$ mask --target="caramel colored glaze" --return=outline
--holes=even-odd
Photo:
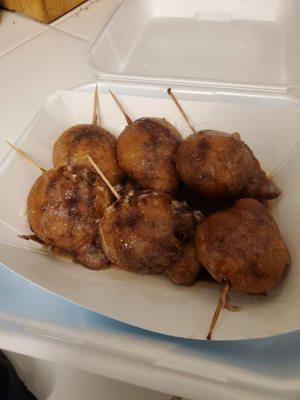
[[[275,285],[279,283],[290,264],[290,258],[288,249],[271,214],[261,203],[253,199],[244,199],[236,201],[233,207],[217,212],[206,218],[198,225],[196,232],[196,252],[199,261],[218,282],[228,281],[232,290],[252,294],[258,294],[270,291]]]
[[[281,195],[281,191],[277,185],[268,177],[266,175],[264,171],[257,169],[261,167],[260,166],[257,160],[257,167],[256,173],[253,178],[243,190],[243,197],[248,197],[255,198],[259,200],[271,200],[276,198]]]
[[[278,197],[281,193],[278,187],[268,178],[250,149],[243,141],[232,135],[216,131],[205,130],[191,135],[182,142],[178,147],[175,158],[177,171],[183,182],[190,188],[203,197],[215,199],[251,197],[255,198],[272,199]]]
[[[126,127],[120,135],[117,141],[117,156],[120,167],[124,171],[143,188],[155,190],[168,193],[173,193],[177,188],[179,181],[173,159],[174,154],[179,144],[182,140],[181,136],[174,126],[169,123],[164,119],[154,118],[141,118]]]
[[[220,200],[214,199],[206,198],[199,195],[195,192],[190,189],[184,184],[181,182],[176,192],[175,197],[178,201],[186,201],[190,208],[194,210],[201,210],[201,213],[205,216],[211,215],[212,213],[228,208],[234,204],[234,200],[230,199],[218,199]]]
[[[99,221],[104,211],[112,203],[112,196],[109,190],[98,175],[90,170],[78,167],[63,166],[43,173],[36,181],[30,191],[27,202],[27,211],[28,219],[31,229],[36,235],[40,239],[46,244],[58,247],[73,254],[84,245],[93,241],[98,232]]]
[[[101,221],[99,230],[101,243],[107,257],[114,263],[126,269],[143,274],[151,273],[152,274],[163,273],[168,266],[179,259],[182,253],[184,244],[190,242],[194,228],[194,219],[193,214],[180,204],[169,196],[161,193],[149,191],[143,192],[136,192],[132,191],[126,193],[119,202],[115,203],[105,210],[104,215]]]
[[[56,246],[51,245],[46,247],[50,250],[51,255],[58,258],[70,261],[73,261],[73,255],[65,250],[61,248]]]
[[[77,249],[76,253],[73,258],[73,261],[82,265],[89,269],[98,270],[107,268],[110,262],[107,258],[102,248],[99,240],[99,236],[97,235],[92,242],[83,245]]]
[[[87,153],[95,162],[110,182],[111,184],[116,185],[121,183],[124,175],[117,163],[116,152],[115,146],[116,142],[114,137],[111,133],[97,125],[85,124],[76,125],[66,130],[57,140],[54,145],[53,158],[54,166],[57,167],[64,165],[81,166],[91,169],[92,167],[86,156]]]
[[[40,244],[44,244],[44,242],[39,238],[35,235],[27,235],[21,234],[17,236],[21,239],[23,239],[27,241],[32,241],[36,242]]]
[[[274,208],[274,202],[273,202],[270,200],[261,200],[261,202],[267,209],[270,213],[272,215]]]
[[[121,190],[119,190],[119,193],[122,195],[126,194],[128,192],[133,190],[134,191],[139,191],[143,190],[137,183],[127,176],[126,177],[124,184],[122,186]]]
[[[184,246],[182,254],[178,260],[178,261],[173,264],[166,269],[165,273],[170,279],[174,284],[179,284],[189,286],[193,285],[196,281],[199,275],[201,267],[197,259],[194,244],[192,242]]]
[[[239,312],[241,311],[241,307],[233,305],[227,305],[227,304],[223,307],[227,310],[231,312]]]
[[[204,217],[208,216],[214,213],[228,208],[234,206],[235,199],[212,199],[199,196],[198,194],[194,192],[181,182],[176,192],[175,197],[179,202],[186,201],[190,208],[194,210],[200,210]],[[271,200],[258,199],[268,210],[272,214],[274,206],[274,202]]]

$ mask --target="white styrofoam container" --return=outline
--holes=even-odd
[[[210,322],[219,294],[218,286],[208,282],[200,281],[192,287],[182,287],[174,285],[164,276],[143,276],[116,269],[109,269],[102,271],[90,271],[63,259],[54,258],[37,245],[17,237],[16,233],[30,233],[25,213],[27,194],[40,171],[13,151],[0,168],[0,185],[3,191],[0,197],[0,261],[14,271],[35,283],[65,298],[92,310],[120,321],[152,331],[184,338],[205,339]],[[240,103],[224,101],[203,101],[200,93],[196,98],[183,100],[178,92],[179,98],[197,128],[210,128],[231,132],[238,131],[254,151],[266,171],[275,177],[283,191],[281,198],[275,202],[274,213],[291,252],[293,266],[283,283],[265,297],[244,295],[231,293],[231,302],[241,308],[240,312],[234,313],[224,310],[214,335],[214,339],[246,339],[267,337],[300,329],[299,298],[300,270],[295,267],[300,257],[298,243],[300,235],[300,215],[296,213],[300,194],[297,167],[300,155],[298,128],[300,124],[300,104],[266,104]],[[47,169],[52,167],[52,146],[61,133],[73,124],[91,122],[94,86],[89,86],[87,94],[84,89],[77,91],[60,91],[49,97],[43,107],[17,144]],[[120,96],[133,120],[146,115],[153,117],[164,117],[176,126],[184,137],[191,132],[164,89],[154,97],[148,97],[148,88],[139,93],[128,87],[126,96]],[[101,91],[101,124],[117,136],[124,128],[125,122],[109,93]],[[119,94],[118,87],[114,90]]]
[[[300,2],[296,0],[132,0],[122,0],[121,4],[110,20],[90,44],[86,52],[86,58],[91,68],[103,79],[148,83],[160,85],[168,84],[212,88],[225,88],[229,90],[283,93],[291,96],[298,93],[300,81],[300,55],[298,39],[300,34],[299,16],[300,12]]]
[[[85,55],[94,71],[98,73],[100,86],[113,88],[116,93],[130,96],[133,103],[128,105],[128,111],[137,118],[145,105],[141,98],[160,98],[163,87],[179,88],[178,95],[188,103],[194,101],[208,101],[204,113],[200,108],[190,109],[195,125],[228,129],[240,123],[246,130],[246,137],[269,171],[277,172],[278,182],[284,186],[285,194],[276,207],[276,217],[292,251],[293,268],[300,257],[298,246],[300,222],[297,207],[300,195],[297,178],[297,168],[300,158],[297,133],[299,102],[290,100],[298,94],[300,64],[297,37],[300,1],[294,0],[172,0],[123,0],[111,19],[90,45]],[[283,362],[283,371],[280,364],[287,354],[297,354],[299,338],[297,332],[260,341],[205,343],[201,341],[186,341],[149,333],[139,338],[128,328],[118,328],[113,332],[100,329],[96,331],[62,328],[57,324],[46,324],[2,314],[0,320],[11,327],[13,348],[19,343],[20,352],[28,353],[30,346],[36,346],[41,353],[41,340],[57,339],[58,346],[49,346],[48,360],[58,352],[64,354],[68,363],[108,376],[134,383],[137,378],[142,385],[165,391],[173,385],[175,393],[197,400],[200,394],[206,399],[218,398],[231,399],[298,399],[300,393],[299,366],[293,357],[291,363]],[[297,269],[293,269],[278,296],[291,303],[275,309],[279,327],[289,310],[297,313],[298,301],[291,297],[298,291],[299,281]],[[1,226],[2,242],[0,256],[6,245],[12,249],[5,256],[11,260],[19,260],[12,269],[25,277],[28,272],[44,282],[45,273],[33,262],[27,263],[26,275],[22,269],[22,254],[9,242],[12,232]],[[249,126],[243,125],[243,116],[238,111],[243,105],[236,106],[237,113],[228,116],[223,102],[263,104],[258,117],[254,110],[248,116]],[[41,134],[35,155],[42,155],[48,144]],[[25,343],[18,342],[18,328],[30,333]],[[268,118],[273,128],[280,124],[275,136],[269,126],[259,124]],[[2,173],[13,159],[11,153],[2,166]],[[208,349],[214,349],[215,360],[207,360]],[[17,182],[17,170],[10,174],[10,182]],[[223,109],[223,115],[207,119],[206,112],[213,116]],[[264,103],[276,106],[263,115],[268,108]],[[26,169],[25,174],[31,173],[19,159],[19,164]],[[52,282],[58,280],[52,270]],[[156,113],[149,107],[146,114]],[[20,144],[26,140],[26,134],[20,139]],[[275,361],[266,364],[265,357]],[[92,86],[81,90],[92,91]],[[69,290],[72,280],[65,285]],[[285,290],[291,284],[292,291]],[[11,200],[15,202],[14,191]]]
[[[296,184],[297,172],[300,113],[299,102],[281,93],[284,80],[277,70],[279,59],[287,72],[291,68],[278,55],[286,56],[286,48],[293,39],[293,34],[281,49],[275,47],[276,63],[273,56],[265,54],[272,41],[273,30],[282,32],[279,22],[285,14],[289,17],[285,24],[292,27],[296,1],[244,0],[208,1],[182,0],[153,0],[146,2],[138,0],[123,0],[101,32],[92,42],[86,53],[98,72],[102,86],[115,84],[115,93],[126,95],[125,101],[128,111],[133,118],[147,115],[165,117],[176,125],[185,136],[189,131],[163,89],[166,85],[179,88],[178,95],[191,117],[196,128],[212,128],[230,132],[239,131],[258,157],[266,171],[277,178],[284,192],[274,211],[291,251],[294,265],[299,257],[297,244],[300,233],[298,224],[291,224],[297,220],[296,204],[300,194]],[[215,286],[202,283],[187,289],[173,286],[161,277],[142,277],[130,275],[123,271],[106,271],[94,274],[77,266],[70,269],[65,261],[54,260],[40,251],[28,252],[30,246],[16,237],[15,232],[26,232],[26,218],[18,216],[26,206],[26,195],[38,173],[12,153],[1,166],[0,182],[5,191],[0,200],[1,260],[12,269],[36,283],[90,309],[124,322],[161,333],[188,338],[205,338],[218,291]],[[266,299],[260,297],[236,296],[233,301],[242,304],[242,311],[234,315],[228,314],[216,331],[215,339],[246,339],[270,336],[300,329],[298,307],[300,276],[293,267],[285,282]],[[60,92],[50,97],[19,142],[38,162],[48,168],[52,166],[51,146],[62,131],[73,124],[90,121],[92,96],[83,93]],[[124,126],[122,118],[109,95],[103,94],[101,100],[102,124],[118,135]],[[150,64],[146,75],[138,74],[147,58]],[[234,32],[229,42],[221,42],[233,28]],[[116,66],[112,61],[112,53],[121,62]],[[271,32],[261,37],[261,31],[268,30],[271,23]],[[242,64],[249,51],[251,56],[246,65]],[[107,76],[100,68],[106,62]],[[279,309],[284,313],[281,319],[276,316]],[[11,180],[16,180],[20,185],[10,186]],[[254,71],[256,63],[266,62]],[[38,264],[49,265],[42,270],[38,268]],[[207,80],[209,72],[215,81]],[[240,46],[240,37],[247,38]],[[215,69],[216,56],[220,67]],[[99,285],[103,287],[102,293],[97,292]],[[267,68],[268,74],[260,75]],[[203,77],[207,78],[203,89]],[[210,44],[202,49],[204,43]]]

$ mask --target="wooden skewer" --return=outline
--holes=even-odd
[[[14,145],[10,143],[6,140],[4,141],[10,146],[20,155],[28,161],[33,165],[38,168],[39,168],[42,173],[46,172],[46,169],[41,166],[31,159],[25,152]]]
[[[122,105],[116,95],[110,90],[109,91],[110,93],[118,107],[122,113],[124,117],[125,118],[128,125],[132,124],[132,120],[125,111]]]
[[[98,125],[99,119],[98,115],[99,109],[99,99],[98,90],[98,86],[96,83],[94,95],[93,112],[92,124],[94,125]]]
[[[186,121],[190,128],[193,132],[194,133],[196,133],[197,132],[195,128],[194,128],[190,122],[190,121],[186,113],[175,96],[172,92],[171,88],[170,88],[166,90],[168,91],[167,92],[173,100],[175,104]]]
[[[211,340],[213,331],[217,322],[220,312],[226,301],[226,299],[229,289],[229,282],[225,282],[224,288],[223,289],[217,306],[214,313],[211,323],[208,335],[207,336],[207,340]]]
[[[86,156],[89,161],[92,165],[96,171],[105,183],[109,188],[113,194],[117,199],[118,201],[121,197],[121,195],[117,192],[109,181],[105,176],[98,166],[90,156],[86,154]]]

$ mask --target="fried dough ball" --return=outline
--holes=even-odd
[[[100,242],[98,234],[91,242],[85,243],[77,249],[73,259],[74,262],[82,265],[89,269],[94,270],[103,269],[108,266],[110,262],[107,258],[102,248]]]
[[[163,192],[170,193],[174,192],[179,184],[179,180],[174,163],[173,158],[175,152],[182,138],[176,128],[164,119],[160,118],[141,118],[128,125],[120,135],[117,141],[117,156],[120,167],[124,171],[144,189],[151,189]]]
[[[196,232],[196,250],[199,261],[218,282],[229,281],[230,288],[235,291],[251,294],[261,294],[270,290],[279,283],[290,264],[290,258],[288,249],[273,218],[264,205],[256,200],[247,198],[236,201],[233,207],[215,213],[203,220],[198,226]]]
[[[117,185],[123,180],[123,173],[119,167],[117,162],[115,145],[116,141],[112,134],[99,126],[90,124],[83,124],[73,126],[65,131],[57,140],[54,145],[53,158],[54,166],[58,167],[63,165],[80,166],[91,168],[91,165],[89,161],[86,157],[86,153],[92,158],[99,167],[112,185]]]
[[[182,182],[181,182],[177,191],[176,192],[175,196],[178,201],[186,201],[190,208],[194,210],[201,210],[201,214],[204,216],[207,216],[217,211],[219,211],[229,207],[233,205],[235,200],[233,199],[213,199],[200,196],[189,188]],[[266,201],[270,202],[270,200],[262,200]]]
[[[75,255],[78,250],[79,260],[82,255],[85,246],[92,244],[98,233],[99,221],[104,211],[112,202],[112,196],[109,190],[98,175],[88,169],[78,167],[62,166],[43,173],[36,181],[32,187],[28,196],[27,205],[27,209],[28,221],[31,229],[39,239],[40,239],[46,244],[57,247]],[[107,262],[101,249],[102,260]],[[93,261],[90,267],[95,269],[95,264]]]
[[[181,220],[181,226],[186,233],[188,234],[183,237],[183,241],[184,245],[182,253],[179,259],[174,263],[169,266],[165,271],[165,275],[168,276],[173,283],[188,286],[190,286],[194,284],[198,278],[201,269],[201,265],[198,260],[195,249],[195,230],[196,226],[203,218],[203,214],[199,211],[194,211],[191,213],[183,213]],[[173,201],[173,205],[177,206],[179,209],[183,206],[186,207],[186,203],[184,202]]]
[[[217,131],[205,130],[189,136],[178,147],[175,159],[178,173],[183,182],[194,191],[204,197],[215,199],[251,197],[261,199],[274,199],[280,195],[280,189],[269,179],[261,168],[259,163],[248,146],[236,136]]]
[[[170,279],[174,284],[179,284],[187,286],[193,285],[196,281],[198,277],[201,267],[196,255],[194,243],[192,242],[184,246],[182,253],[178,261],[171,265],[166,269],[165,273]]]
[[[129,191],[120,200],[106,209],[100,224],[99,234],[102,246],[107,257],[114,263],[125,269],[135,272],[147,274],[148,273],[154,274],[163,273],[168,266],[178,260],[182,253],[184,244],[189,242],[194,228],[194,218],[192,213],[169,196],[161,193],[149,191],[139,192]]]

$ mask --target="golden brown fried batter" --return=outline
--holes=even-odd
[[[194,191],[189,188],[183,183],[181,182],[175,194],[176,199],[179,201],[186,201],[190,208],[194,210],[201,210],[202,216],[207,216],[217,211],[219,211],[229,207],[233,205],[235,200],[233,199],[213,199],[201,196]]]
[[[261,168],[259,163],[248,146],[236,136],[227,134],[222,132],[206,130],[189,136],[178,147],[176,155],[176,166],[179,176],[186,185],[199,194],[204,197],[215,199],[250,197],[262,199],[272,199],[278,197],[281,193],[279,188],[269,179]]]
[[[116,140],[112,134],[99,126],[90,124],[82,124],[73,126],[65,131],[57,140],[54,145],[53,158],[54,166],[57,167],[64,165],[81,166],[92,169],[90,162],[86,159],[86,153],[90,156],[100,168],[111,184],[115,185],[120,183],[123,178],[123,173],[120,169],[117,162],[115,146]]]
[[[28,196],[27,205],[28,221],[33,232],[45,243],[62,249],[74,254],[78,251],[82,253],[82,247],[93,242],[98,233],[98,229],[99,221],[106,207],[110,205],[112,201],[111,193],[100,177],[90,170],[80,167],[63,166],[43,173],[35,182]]]
[[[178,261],[171,265],[166,269],[165,273],[170,279],[174,284],[179,284],[189,286],[193,285],[196,281],[198,277],[201,267],[199,262],[196,256],[195,247],[193,242],[192,242],[184,246],[183,251]]]
[[[141,118],[128,125],[120,135],[117,141],[117,156],[120,167],[143,188],[157,190],[162,192],[171,193],[175,191],[178,185],[179,181],[173,159],[174,153],[182,139],[176,128],[164,119],[156,118]]]
[[[189,242],[194,228],[194,218],[191,212],[167,195],[150,191],[138,193],[131,191],[124,195],[121,200],[109,207],[105,212],[100,224],[99,236],[106,255],[111,261],[124,268],[138,273],[162,273],[171,264],[177,261],[180,257],[185,243]]]
[[[107,267],[110,262],[107,258],[102,248],[99,240],[99,236],[97,235],[92,242],[87,243],[78,248],[73,258],[73,261],[82,265],[89,269],[96,270],[103,269]]]
[[[196,232],[196,250],[199,261],[218,282],[228,281],[232,290],[252,294],[258,294],[270,291],[282,278],[290,263],[289,251],[274,220],[264,205],[253,199],[243,199],[235,202],[234,206],[225,210],[215,213],[203,220],[198,226]]]

